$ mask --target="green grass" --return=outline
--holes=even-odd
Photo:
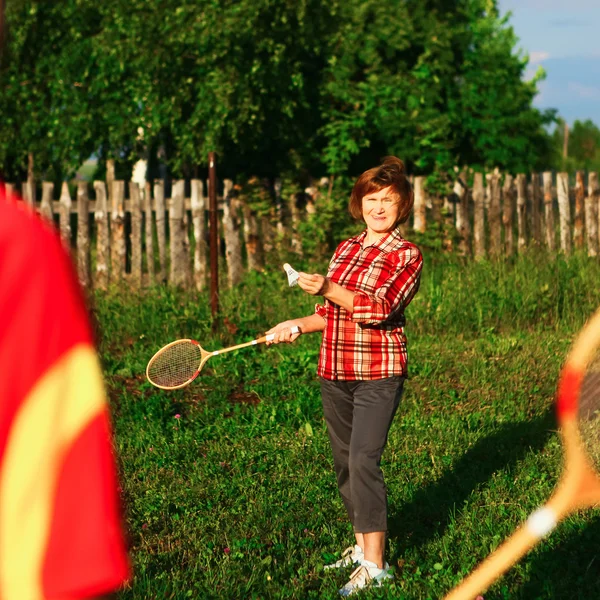
[[[145,363],[158,347],[176,337],[193,336],[208,350],[249,340],[280,320],[312,312],[315,299],[287,286],[283,270],[250,275],[238,289],[221,294],[222,318],[213,334],[208,296],[155,288],[135,297],[112,292],[94,297],[100,349],[108,385],[135,576],[118,598],[335,598],[348,573],[323,573],[322,565],[353,540],[336,487],[315,372],[320,336],[303,336],[294,345],[249,348],[210,360],[198,380],[186,389],[167,393],[152,388],[144,379]],[[396,570],[395,584],[363,595],[367,598],[440,598],[551,494],[561,470],[561,453],[552,407],[557,378],[573,336],[600,302],[598,263],[580,255],[569,260],[530,256],[507,263],[468,263],[438,255],[427,255],[421,290],[407,312],[411,375],[382,460],[389,493],[390,515],[389,560]],[[571,517],[485,594],[485,599],[594,598],[598,596],[600,519],[596,510]],[[297,265],[323,271],[323,265]]]

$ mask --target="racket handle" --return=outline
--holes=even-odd
[[[210,353],[211,355],[216,356],[220,354],[228,352],[250,346],[255,345],[261,344],[274,339],[275,334],[269,334],[251,341],[226,348]],[[291,329],[291,334],[301,333],[300,327],[294,325]]]
[[[443,600],[474,600],[478,594],[485,592],[490,585],[510,568],[555,527],[557,521],[555,512],[546,506],[532,514],[524,524],[486,559],[464,580],[447,595]]]

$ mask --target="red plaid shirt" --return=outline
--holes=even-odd
[[[422,256],[420,250],[401,236],[399,230],[395,229],[374,244],[363,248],[366,231],[341,243],[336,250],[330,263],[327,277],[355,293],[353,314],[326,299],[324,305],[316,304],[316,312],[326,320],[322,341],[317,374],[328,380],[371,380],[406,374],[407,362],[406,339],[404,332],[405,319],[404,310],[418,290],[422,268]]]

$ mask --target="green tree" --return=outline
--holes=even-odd
[[[531,107],[538,80],[522,81],[527,59],[515,53],[516,38],[506,19],[499,18],[495,0],[330,0],[104,0],[12,0],[7,7],[8,45],[0,60],[0,164],[10,177],[19,177],[30,151],[44,175],[66,178],[93,152],[127,166],[141,156],[166,160],[174,176],[189,176],[206,165],[208,150],[219,152],[221,174],[272,176],[282,172],[355,173],[387,153],[403,157],[414,172],[444,172],[458,164],[516,169],[531,168],[543,162],[550,146],[543,125],[553,117]]]

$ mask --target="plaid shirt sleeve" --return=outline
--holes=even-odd
[[[378,324],[386,321],[398,311],[403,311],[418,291],[423,262],[421,253],[417,247],[411,244],[395,252],[391,253],[389,269],[382,269],[374,276],[368,277],[364,287],[371,291],[356,288],[353,306],[353,312],[351,318],[353,322],[365,324]]]

